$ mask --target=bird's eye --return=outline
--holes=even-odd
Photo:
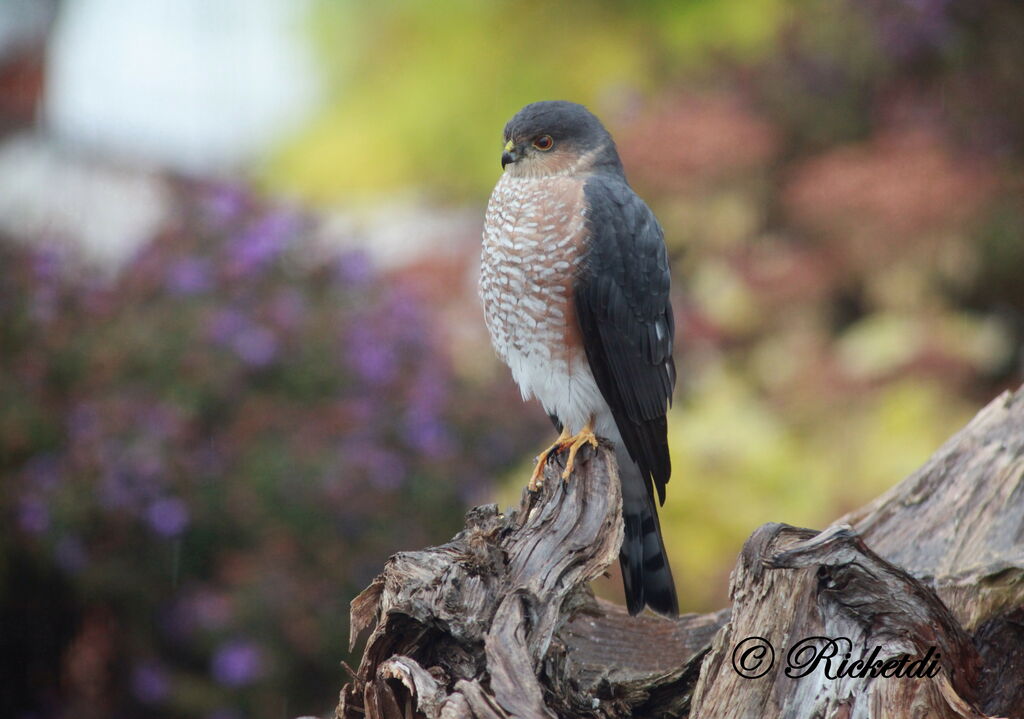
[[[551,149],[554,143],[550,135],[544,135],[535,139],[532,144],[537,149],[543,151],[547,151]]]

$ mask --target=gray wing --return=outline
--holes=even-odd
[[[609,406],[630,457],[638,465],[651,492],[653,485],[662,504],[671,470],[666,433],[666,415],[677,378],[673,359],[674,321],[669,297],[670,277],[667,254],[660,225],[649,208],[621,178],[594,175],[584,186],[589,237],[588,247],[574,285],[575,307],[582,331],[585,352],[598,387]]]

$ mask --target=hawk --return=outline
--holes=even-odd
[[[613,443],[619,466],[623,498],[624,538],[619,557],[629,613],[636,614],[646,606],[662,614],[677,615],[678,603],[654,502],[655,491],[662,505],[671,470],[666,433],[666,416],[676,379],[673,357],[674,320],[669,298],[670,276],[662,229],[651,210],[629,187],[612,137],[597,118],[581,105],[560,100],[527,104],[504,127],[503,173],[494,189],[486,211],[479,290],[492,345],[510,370],[525,400],[536,396],[561,434],[555,443],[540,455],[528,488],[537,490],[547,457],[553,452],[569,449],[564,478],[569,478],[578,450],[600,436]]]

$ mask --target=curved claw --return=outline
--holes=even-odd
[[[598,446],[598,441],[589,422],[578,434],[571,438],[571,443],[568,443],[569,449],[569,455],[567,459],[565,468],[562,474],[562,479],[567,481],[573,470],[576,456],[579,450],[588,443],[596,449]]]
[[[528,490],[531,492],[537,492],[544,484],[544,469],[551,454],[560,450],[569,444],[572,439],[564,428],[556,442],[539,454],[528,484]]]

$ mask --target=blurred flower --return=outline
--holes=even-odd
[[[141,425],[150,439],[164,441],[172,437],[179,431],[182,420],[180,412],[178,408],[168,402],[156,402],[144,408],[140,419]]]
[[[63,260],[61,251],[57,248],[52,246],[44,246],[35,249],[32,266],[35,279],[43,284],[49,284],[59,280],[62,268]]]
[[[18,525],[22,530],[34,534],[44,533],[50,526],[50,514],[46,503],[38,497],[32,496],[23,496],[19,502],[18,513]]]
[[[166,282],[168,290],[173,294],[182,295],[191,295],[207,291],[211,288],[211,270],[208,260],[190,257],[176,262],[168,269]]]
[[[170,692],[170,683],[164,669],[153,661],[135,666],[132,675],[131,682],[133,695],[141,702],[147,704],[155,704],[164,700]]]
[[[934,241],[958,229],[976,216],[997,189],[995,174],[983,161],[961,157],[943,136],[923,130],[885,132],[867,143],[836,148],[797,165],[784,189],[783,199],[795,225],[827,239],[853,268],[870,270],[919,245],[926,250],[921,259],[925,261],[935,260]]]
[[[366,318],[353,323],[344,342],[347,357],[352,368],[361,380],[376,386],[387,384],[397,376],[398,360],[392,345],[388,344],[379,333],[379,327]]]
[[[272,362],[278,354],[278,345],[276,337],[269,329],[253,324],[236,334],[231,343],[236,354],[242,361],[251,366],[262,367]]]
[[[453,445],[449,430],[440,415],[445,405],[445,399],[449,394],[450,388],[446,386],[443,374],[435,366],[421,369],[412,385],[407,403],[404,426],[406,439],[413,448],[435,458],[452,451]]]
[[[279,261],[294,242],[314,241],[295,212],[264,208],[250,195],[228,189],[206,191],[183,185],[180,216],[139,250],[132,264],[114,278],[65,271],[63,254],[45,255],[0,237],[0,296],[14,317],[0,332],[0,367],[11,370],[16,382],[0,384],[6,414],[0,420],[0,477],[0,504],[11,508],[14,551],[32,551],[63,573],[73,592],[104,608],[132,606],[118,621],[123,640],[109,650],[120,665],[131,667],[112,701],[169,702],[181,685],[195,690],[194,716],[203,716],[228,702],[252,718],[268,716],[256,694],[263,688],[310,702],[309,681],[295,682],[295,656],[308,657],[320,687],[332,680],[345,623],[337,612],[304,612],[302,633],[289,632],[292,598],[352,594],[395,548],[440,542],[461,514],[460,493],[480,498],[497,471],[517,456],[535,428],[527,407],[506,408],[490,401],[488,392],[460,384],[436,343],[442,319],[437,308],[421,300],[412,278],[381,279],[365,253],[309,254],[296,264]],[[461,436],[472,436],[482,422],[503,435],[503,454],[469,449],[455,474],[436,459],[449,456]],[[49,325],[39,325],[31,318],[36,297],[46,296]],[[184,553],[173,549],[185,532],[196,537]],[[174,583],[167,586],[168,565],[153,557],[173,557]],[[207,671],[195,666],[195,656],[209,656]],[[418,506],[414,517],[402,512],[411,500]],[[321,547],[313,553],[301,548],[311,540]],[[275,372],[239,372],[273,365]]]
[[[347,287],[357,289],[366,285],[373,276],[373,269],[368,254],[362,250],[347,251],[339,257],[335,264],[335,276],[338,282]]]
[[[221,229],[242,218],[250,205],[250,199],[249,192],[243,187],[239,185],[221,184],[209,189],[202,199],[202,208],[217,228]]]
[[[697,186],[767,165],[777,152],[780,142],[776,128],[758,115],[737,95],[719,93],[703,95],[690,94],[678,96],[648,110],[624,126],[616,138],[624,163],[639,182],[664,194],[690,190]]]
[[[276,261],[289,242],[301,228],[298,216],[288,210],[273,210],[254,221],[228,245],[228,271],[235,276],[247,276],[260,271],[270,264]]]
[[[178,535],[189,525],[189,514],[187,506],[180,498],[163,498],[150,503],[146,515],[147,520],[151,528],[157,533],[166,537],[173,537]]]
[[[425,413],[421,414],[413,413],[406,417],[405,428],[405,438],[412,448],[431,457],[436,458],[446,455],[453,451],[454,445],[447,427],[434,415]]]
[[[100,482],[98,495],[101,505],[109,509],[135,509],[148,493],[142,490],[136,476],[123,466],[118,464],[107,468]]]
[[[208,321],[206,331],[209,338],[218,344],[227,345],[248,325],[248,320],[243,313],[233,308],[223,308],[217,310]]]
[[[232,640],[219,647],[213,656],[211,664],[211,674],[219,684],[231,687],[239,687],[247,685],[259,679],[265,671],[265,661],[262,649],[250,640]]]

